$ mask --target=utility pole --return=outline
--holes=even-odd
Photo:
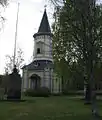
[[[16,48],[17,40],[17,36],[18,24],[18,19],[19,11],[19,7],[20,3],[18,3],[17,13],[16,26],[15,37],[14,50],[14,55],[13,64],[13,68],[15,65],[16,53]]]

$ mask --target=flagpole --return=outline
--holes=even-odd
[[[14,50],[14,55],[13,64],[13,68],[15,65],[16,53],[16,49],[17,37],[18,24],[18,19],[19,11],[19,7],[20,3],[18,3],[17,13],[16,26],[15,37]]]

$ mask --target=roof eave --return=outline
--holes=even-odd
[[[49,35],[47,36],[53,37],[53,34],[52,33],[44,32],[39,32],[41,33],[36,33],[32,36],[35,38],[38,36],[45,35]]]

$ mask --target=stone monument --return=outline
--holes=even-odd
[[[20,74],[19,74],[17,69],[16,66],[17,65],[15,65],[12,73],[10,74],[9,75],[8,79],[7,92],[7,100],[20,100],[21,98],[21,79]]]

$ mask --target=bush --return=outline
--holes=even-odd
[[[24,94],[25,94],[25,96],[38,97],[48,97],[50,94],[50,90],[46,87],[41,87],[37,89],[27,89]]]
[[[46,87],[41,87],[36,90],[37,94],[37,96],[42,97],[47,97],[51,94],[49,89]]]
[[[24,93],[25,96],[34,96],[35,95],[35,91],[32,89],[27,89]]]

